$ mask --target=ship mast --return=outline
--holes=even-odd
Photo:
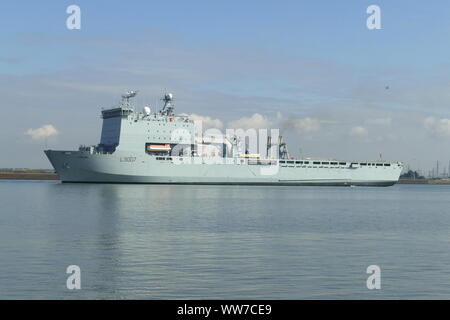
[[[173,93],[168,93],[164,95],[164,97],[160,100],[164,101],[164,105],[160,112],[163,115],[173,116],[174,114]]]
[[[287,146],[282,137],[283,136],[279,136],[279,144],[278,142],[279,148],[279,158],[282,159],[288,159],[290,158],[289,153]]]
[[[135,97],[137,95],[138,91],[134,91],[132,90],[130,91],[125,92],[127,93],[122,94],[122,101],[121,105],[124,107],[129,108],[131,107],[130,100],[130,99]]]

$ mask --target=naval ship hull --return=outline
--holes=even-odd
[[[275,160],[273,165],[252,165],[248,159],[226,159],[219,163],[212,163],[199,158],[154,157],[146,154],[141,155],[117,152],[110,154],[98,154],[80,151],[64,151],[46,150],[45,153],[59,176],[61,181],[65,183],[119,183],[142,184],[190,184],[213,185],[259,185],[294,186],[390,186],[396,183],[402,170],[402,165],[395,163],[389,164],[389,166],[361,167],[354,163],[349,162],[345,165],[336,166],[288,165],[287,161]]]

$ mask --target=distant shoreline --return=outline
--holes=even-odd
[[[59,176],[55,173],[50,172],[46,171],[36,170],[12,170],[10,171],[0,171],[0,180],[59,180]]]
[[[398,184],[420,184],[439,185],[446,185],[450,184],[450,179],[437,179],[439,180],[433,179],[400,179],[398,182]]]
[[[430,184],[430,180],[428,179],[399,179],[398,184]]]

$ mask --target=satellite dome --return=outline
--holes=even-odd
[[[150,115],[151,111],[150,107],[146,106],[143,108],[143,113],[146,115]]]

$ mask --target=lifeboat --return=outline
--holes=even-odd
[[[163,144],[165,145],[157,144],[147,145],[147,150],[152,151],[170,151],[171,149],[170,144]]]
[[[260,154],[239,154],[239,157],[242,158],[260,158]]]

